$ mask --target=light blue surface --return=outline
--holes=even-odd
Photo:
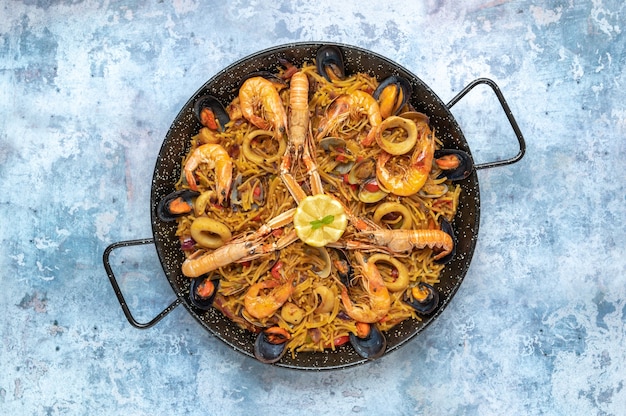
[[[172,2],[37,1],[5,2],[0,8],[0,271],[0,414],[30,415],[123,414],[395,414],[399,415],[488,414],[618,415],[626,410],[626,257],[625,248],[626,73],[626,7],[621,0],[567,1],[454,1],[396,2],[381,8],[381,2],[297,1],[260,2],[247,0],[204,3],[180,0]],[[152,171],[164,136],[181,106],[202,84],[226,65],[262,49],[287,42],[325,40],[350,44],[376,51],[413,71],[446,102],[473,79],[488,76],[499,84],[527,140],[527,155],[516,165],[480,171],[481,225],[476,251],[463,285],[441,317],[411,343],[374,363],[332,372],[299,372],[266,366],[235,352],[201,328],[181,306],[151,330],[134,330],[125,320],[102,266],[102,251],[111,242],[151,236],[149,200]],[[478,89],[453,108],[478,163],[514,155],[516,141],[491,93]],[[175,299],[152,247],[132,248],[113,258],[132,309],[144,321]]]

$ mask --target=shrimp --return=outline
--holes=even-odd
[[[301,72],[297,72],[292,75],[290,85],[289,139],[287,148],[282,159],[280,170],[283,181],[288,190],[297,202],[301,201],[306,195],[293,176],[292,171],[292,162],[301,158],[305,165],[307,173],[311,179],[311,188],[314,194],[323,193],[321,180],[317,171],[317,167],[311,155],[314,154],[313,145],[309,132],[310,124],[310,117],[308,104],[309,84],[308,78],[306,74]]]
[[[222,204],[230,190],[232,179],[232,171],[233,163],[228,153],[222,146],[217,144],[208,143],[197,147],[187,160],[184,166],[184,171],[187,182],[192,190],[197,190],[197,184],[194,175],[194,171],[202,164],[207,164],[210,169],[215,169],[216,187],[219,203]]]
[[[249,261],[272,252],[282,249],[298,239],[295,231],[287,234],[274,243],[268,244],[263,244],[263,242],[272,231],[286,225],[292,221],[295,209],[290,209],[272,219],[262,226],[254,233],[247,236],[241,236],[233,239],[212,251],[198,251],[187,258],[182,265],[182,269],[183,275],[191,278],[195,278],[228,265],[232,263]]]
[[[360,266],[362,272],[363,286],[369,297],[369,305],[357,305],[353,304],[350,298],[346,287],[342,286],[341,298],[347,314],[353,319],[358,322],[373,323],[380,321],[389,311],[391,307],[391,297],[383,279],[374,262],[366,261],[361,252],[355,252],[356,259]]]
[[[410,252],[414,249],[422,249],[427,247],[441,251],[433,258],[436,260],[444,257],[452,251],[454,247],[454,241],[448,233],[442,230],[433,230],[427,229],[423,230],[401,229],[394,230],[384,229],[363,230],[357,234],[357,238],[363,239],[370,244],[354,241],[349,241],[345,243],[346,248],[356,250],[365,250],[386,252],[393,255],[405,254]]]
[[[309,84],[307,75],[301,72],[297,72],[291,77],[289,107],[290,105],[289,124],[290,133],[289,136],[289,143],[291,147],[295,148],[295,152],[303,153],[309,127],[309,120],[310,118],[308,104]]]
[[[293,276],[281,285],[280,280],[272,279],[256,283],[250,286],[244,297],[244,306],[247,313],[257,319],[264,319],[274,314],[290,297],[294,290],[294,278]],[[262,295],[261,291],[265,289],[271,289],[268,294]]]
[[[382,121],[379,105],[372,95],[362,90],[356,90],[350,93],[342,95],[335,99],[329,107],[326,115],[319,123],[317,138],[318,141],[350,117],[357,119],[362,115],[366,115],[370,126],[370,130],[366,137],[360,141],[365,146],[371,145],[375,140],[375,136],[376,130]]]
[[[250,123],[263,130],[268,130],[272,127],[276,135],[287,133],[287,116],[280,96],[276,88],[272,82],[262,77],[257,76],[249,78],[244,82],[239,91],[240,108],[243,115]]]
[[[211,252],[198,251],[186,259],[182,265],[182,274],[188,277],[194,278],[232,263],[248,255],[255,253],[255,242],[245,241],[227,243]]]
[[[393,170],[387,167],[389,161],[393,156],[386,152],[380,152],[376,165],[376,175],[379,182],[383,188],[392,193],[399,196],[409,196],[414,194],[422,188],[428,179],[432,166],[434,156],[435,146],[434,136],[427,125],[420,129],[419,136],[413,152],[409,159],[408,165],[400,163],[393,163]],[[395,160],[399,158],[407,159],[402,156],[397,156]]]

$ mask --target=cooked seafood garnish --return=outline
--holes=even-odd
[[[173,192],[164,197],[159,203],[156,210],[157,216],[163,221],[167,222],[176,220],[176,218],[189,214],[193,209],[194,203],[194,199],[200,195],[200,192],[194,191],[187,189],[181,189]]]
[[[412,92],[412,89],[409,81],[402,77],[398,76],[390,76],[381,82],[377,88],[373,93],[374,98],[378,101],[382,118],[385,119],[391,116],[396,115],[404,108]]]
[[[290,338],[290,334],[285,329],[278,327],[271,327],[259,333],[254,344],[254,356],[260,361],[267,364],[278,362],[284,355],[286,351],[286,343]]]
[[[420,315],[427,315],[433,312],[437,308],[439,301],[439,294],[433,286],[427,283],[421,282],[418,285],[412,288],[410,296],[406,295],[405,302],[414,308]]]
[[[359,334],[349,333],[351,344],[357,353],[364,358],[371,360],[378,358],[384,354],[387,343],[385,336],[383,334],[375,325],[362,324],[368,328],[362,331],[365,333]]]
[[[191,303],[196,307],[203,310],[207,310],[211,308],[214,300],[217,294],[220,283],[220,280],[212,280],[208,277],[204,276],[203,277],[199,277],[191,281],[189,297]]]
[[[345,77],[345,71],[342,52],[336,47],[332,45],[324,46],[318,49],[316,57],[317,69],[318,73],[331,82],[344,79]]]
[[[453,149],[444,149],[435,151],[434,155],[435,163],[443,172],[438,176],[441,178],[445,178],[451,181],[458,181],[467,178],[472,173],[474,166],[473,161],[470,155],[464,151]]]
[[[197,99],[194,108],[194,113],[202,125],[212,130],[223,132],[230,119],[228,114],[218,99],[210,95],[204,95]]]

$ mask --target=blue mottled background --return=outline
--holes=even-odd
[[[626,408],[626,277],[625,194],[626,126],[626,7],[621,0],[542,1],[468,0],[396,1],[386,7],[377,1],[258,1],[204,2],[192,0],[158,1],[22,1],[4,1],[0,7],[0,278],[0,413],[19,415],[134,414],[319,414],[476,415],[495,414],[620,415]],[[325,40],[351,44],[379,52],[416,73],[446,102],[473,79],[488,76],[500,85],[527,140],[527,155],[516,165],[480,171],[481,227],[476,251],[465,281],[450,306],[436,322],[405,347],[371,364],[334,372],[300,372],[265,366],[234,351],[205,331],[180,307],[151,330],[135,330],[125,320],[102,266],[102,252],[111,242],[150,236],[149,193],[154,164],[167,129],[182,105],[206,80],[231,63],[261,49],[288,42]],[[511,156],[517,151],[515,138],[490,90],[478,88],[452,108],[479,163]],[[131,308],[140,320],[147,320],[175,298],[151,246],[128,248],[112,259]]]

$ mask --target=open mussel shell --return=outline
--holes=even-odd
[[[271,340],[266,331],[261,331],[257,336],[254,345],[254,357],[263,363],[270,364],[278,362],[284,355],[286,351],[286,342],[276,343],[271,342]]]
[[[457,242],[454,230],[451,224],[444,218],[442,218],[441,225],[441,230],[447,233],[452,238],[454,246],[450,253],[443,257],[439,259],[435,260],[435,263],[442,264],[446,264],[452,260],[456,253]]]
[[[337,256],[333,256],[333,261],[334,270],[336,271],[341,283],[348,288],[353,286],[355,277],[354,270],[351,264],[347,254],[343,249],[335,248],[331,251]]]
[[[316,65],[318,73],[331,82],[335,80],[340,80],[345,78],[345,69],[342,52],[337,46],[331,45],[326,45],[319,48],[316,55]]]
[[[385,337],[381,331],[374,325],[371,324],[369,333],[367,336],[362,338],[352,333],[349,334],[351,344],[355,351],[362,357],[369,360],[373,360],[383,355],[386,349],[387,342]]]
[[[174,221],[178,217],[185,215],[192,211],[194,199],[200,195],[200,193],[192,190],[186,189],[175,191],[167,195],[161,200],[157,206],[156,211],[158,218],[166,222]]]
[[[190,287],[189,297],[191,304],[198,308],[202,310],[207,310],[211,308],[214,300],[218,291],[220,280],[210,280],[207,276],[202,276],[192,280]],[[208,284],[213,286],[212,293],[208,296],[203,296],[199,294],[199,290],[202,286]]]
[[[381,115],[385,118],[393,115],[397,115],[404,107],[407,103],[412,93],[412,89],[409,81],[403,77],[397,76],[390,76],[383,80],[378,86],[372,95],[378,102],[381,110]]]
[[[196,100],[194,107],[194,113],[199,122],[204,126],[209,127],[206,122],[203,112],[209,109],[217,123],[219,131],[224,131],[226,125],[230,120],[229,116],[222,104],[221,104],[217,98],[211,95],[203,95]]]
[[[416,310],[416,312],[422,315],[428,315],[435,311],[439,303],[439,294],[437,290],[431,285],[424,282],[419,282],[418,287],[422,290],[427,290],[429,295],[425,297],[425,299],[421,300],[405,298],[404,301]]]
[[[444,177],[452,181],[458,181],[467,178],[472,172],[474,168],[474,164],[470,155],[464,151],[453,149],[442,149],[434,152],[435,163],[444,171],[439,175],[439,179]],[[457,159],[457,166],[450,169],[444,169],[437,161],[437,160],[445,157],[452,157]]]

